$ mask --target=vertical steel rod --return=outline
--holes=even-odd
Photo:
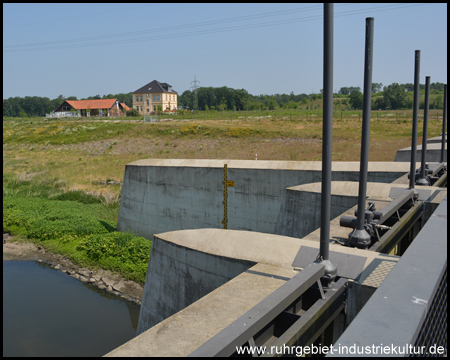
[[[364,79],[363,117],[362,130],[361,155],[360,164],[359,187],[358,207],[357,220],[357,225],[356,229],[364,231],[367,235],[368,241],[368,246],[370,243],[370,235],[364,230],[365,208],[367,187],[369,144],[370,128],[371,106],[372,78],[373,50],[373,38],[374,18],[366,18],[365,60]]]
[[[417,136],[418,120],[419,101],[420,75],[420,50],[415,50],[415,64],[414,87],[413,117],[412,136],[411,154],[410,177],[409,189],[414,189],[415,185],[416,161]]]
[[[324,42],[323,61],[324,65],[323,72],[323,135],[322,158],[322,178],[321,201],[321,216],[320,239],[320,255],[323,260],[329,260],[330,215],[331,201],[331,183],[332,143],[333,87],[333,4],[324,3]]]
[[[444,156],[446,140],[446,128],[447,108],[447,84],[445,84],[444,87],[444,98],[443,117],[442,137],[441,146],[441,155],[440,162],[443,163],[444,161]]]
[[[424,114],[423,133],[422,142],[421,165],[420,178],[417,182],[418,185],[430,185],[426,177],[427,175],[425,167],[426,167],[426,160],[428,129],[429,105],[430,81],[430,76],[426,76],[425,93]]]

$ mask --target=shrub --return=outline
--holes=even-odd
[[[83,238],[78,245],[77,249],[85,252],[88,257],[98,263],[104,268],[115,270],[120,270],[123,275],[137,282],[144,283],[146,274],[151,247],[151,242],[143,238],[130,233],[123,233],[114,231],[106,234],[92,234]]]
[[[140,114],[138,110],[133,108],[127,111],[126,112],[126,116],[129,117],[133,117],[140,116]]]
[[[70,201],[74,201],[79,202],[85,204],[90,204],[101,203],[101,199],[98,197],[87,193],[81,190],[77,190],[73,191],[69,191],[61,194],[50,199],[53,199],[51,200]]]

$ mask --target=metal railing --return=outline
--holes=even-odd
[[[322,289],[320,278],[325,274],[325,265],[318,263],[313,263],[291,279],[231,324],[193,352],[189,356],[201,357],[206,356],[232,356],[237,354],[238,349],[245,351],[254,351],[255,347],[267,349],[258,355],[275,355],[277,347],[294,346],[298,344],[310,344],[320,336],[328,325],[343,311],[345,305],[347,280],[343,278],[337,281],[332,289]]]
[[[447,196],[446,196],[384,281],[335,344],[341,349],[355,347],[372,351],[377,350],[379,355],[408,356],[442,356],[447,354]],[[341,353],[330,354],[333,356],[361,356],[361,353]],[[373,352],[364,354],[377,356]],[[389,354],[381,353],[384,348]]]

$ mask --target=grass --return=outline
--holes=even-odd
[[[59,180],[60,191],[80,190],[104,196],[105,201],[118,200],[121,187],[102,185],[107,178],[118,182],[122,180],[126,164],[142,158],[254,159],[257,153],[260,160],[321,160],[322,121],[320,110],[309,111],[308,120],[304,117],[306,110],[277,112],[273,117],[270,112],[244,112],[232,113],[233,119],[218,120],[213,117],[207,117],[208,113],[198,114],[199,120],[169,121],[149,124],[124,122],[82,121],[77,120],[9,119],[3,123],[3,169],[5,173],[23,177],[32,177],[31,183]],[[411,111],[372,112],[369,161],[393,161],[397,150],[411,145]],[[351,111],[343,112],[335,111],[333,125],[333,161],[359,161],[361,126],[360,112]],[[441,132],[442,120],[437,118],[438,112],[430,111],[428,137],[437,136]],[[419,126],[419,144],[421,143],[422,121],[420,117]]]
[[[80,265],[109,268],[139,282],[144,282],[151,242],[131,234],[123,234],[115,232],[123,178],[126,164],[144,158],[255,159],[257,153],[258,160],[320,161],[322,151],[322,114],[320,109],[310,110],[202,113],[190,114],[194,120],[172,116],[175,120],[149,124],[141,122],[106,122],[97,120],[50,120],[39,118],[8,118],[3,121],[3,228],[42,245],[51,251],[64,254]],[[372,111],[369,161],[393,161],[397,150],[411,145],[412,111]],[[362,117],[359,111],[335,111],[333,123],[333,161],[359,161]],[[428,137],[438,136],[442,130],[442,112],[430,111]],[[422,139],[422,117],[419,121],[418,144]]]

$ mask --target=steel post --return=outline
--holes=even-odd
[[[423,133],[422,142],[421,165],[420,178],[416,182],[417,185],[422,185],[427,186],[431,184],[427,178],[426,163],[427,141],[428,133],[427,135],[428,129],[429,105],[430,81],[430,76],[426,76],[425,93],[424,114]]]
[[[331,168],[332,160],[332,127],[333,105],[333,4],[324,3],[324,44],[323,61],[324,65],[323,74],[323,133],[322,160],[322,178],[321,201],[321,216],[320,239],[320,260],[325,263],[325,282],[331,283],[334,279],[336,275],[336,266],[330,262],[329,257],[330,220],[331,206],[331,176],[332,172]]]
[[[415,50],[415,64],[414,87],[413,117],[412,136],[411,154],[410,175],[410,179],[409,188],[414,190],[415,184],[416,162],[417,134],[418,122],[419,99],[420,79],[420,50]]]
[[[357,221],[357,226],[355,230],[351,235],[351,244],[363,248],[369,246],[371,241],[371,235],[364,229],[365,221],[365,210],[367,186],[368,161],[369,149],[370,126],[371,108],[371,104],[373,57],[373,40],[374,18],[370,17],[366,18],[365,47],[364,91],[363,106],[362,140],[361,141],[361,156],[360,163],[359,186]]]

